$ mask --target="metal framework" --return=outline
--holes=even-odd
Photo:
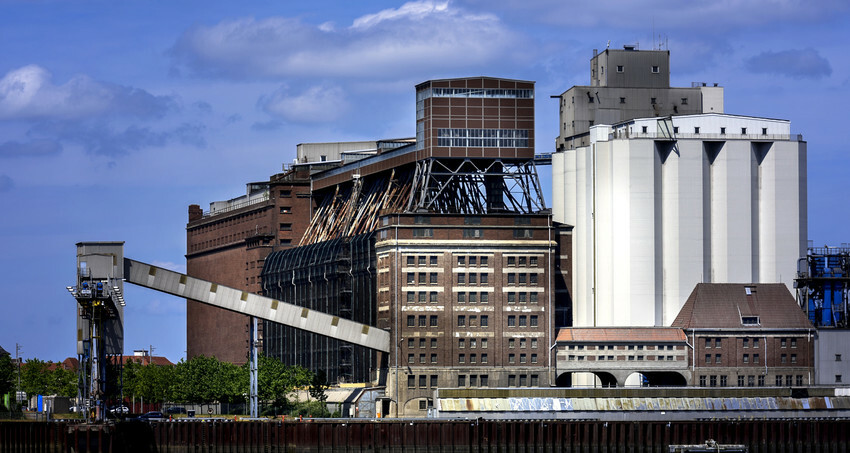
[[[850,244],[844,244],[840,247],[809,248],[807,256],[799,260],[797,277],[794,282],[797,290],[797,302],[806,313],[809,319],[815,326],[840,327],[845,328],[850,327],[850,322],[848,318],[850,306]]]
[[[416,162],[410,195],[406,207],[406,212],[428,212],[462,214],[481,214],[514,212],[520,214],[536,213],[545,209],[535,165],[532,160],[512,161],[497,159],[444,159],[430,158]]]

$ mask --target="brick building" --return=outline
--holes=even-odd
[[[816,332],[784,284],[717,284],[699,283],[671,326],[683,329],[694,349],[689,361],[693,371],[693,385],[715,387],[807,386],[814,384],[814,344]]]
[[[247,194],[230,200],[211,203],[209,212],[203,212],[198,205],[189,205],[189,221],[187,225],[187,275],[255,293],[261,293],[260,275],[266,256],[274,250],[289,248],[298,244],[310,220],[311,205],[309,171],[303,165],[273,176],[266,182],[248,183]],[[247,361],[248,317],[187,299],[187,357],[212,356],[220,360],[239,364]]]

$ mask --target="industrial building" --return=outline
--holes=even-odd
[[[695,285],[702,282],[784,283],[792,290],[796,259],[805,254],[807,229],[806,144],[799,135],[791,135],[789,121],[715,113],[668,115],[663,111],[654,116],[589,126],[587,144],[553,154],[553,220],[574,226],[573,293],[575,326],[669,326]],[[638,67],[652,65],[657,52],[629,51],[629,57],[643,62]]]
[[[549,347],[555,327],[569,324],[569,303],[556,303],[555,291],[568,296],[567,276],[569,254],[558,250],[558,244],[571,245],[569,228],[553,224],[542,197],[534,163],[534,82],[482,77],[426,81],[416,87],[416,138],[354,143],[344,147],[329,143],[299,145],[297,160],[291,171],[262,184],[250,184],[245,205],[242,198],[220,205],[214,203],[206,215],[193,206],[189,227],[189,275],[216,281],[215,271],[238,275],[232,284],[276,299],[390,331],[394,339],[386,353],[268,321],[263,323],[261,342],[265,354],[282,359],[286,363],[325,371],[330,382],[375,382],[388,387],[382,413],[423,415],[432,404],[431,396],[436,386],[547,386],[551,380]],[[191,312],[186,322],[200,335],[188,339],[199,346],[229,341],[237,359],[244,360],[245,344],[216,329],[214,324],[196,324]],[[223,258],[237,267],[229,272],[214,263]],[[222,229],[234,224],[242,227],[221,239]],[[231,324],[243,334],[247,319]],[[254,218],[242,222],[238,216],[254,211]],[[262,231],[261,241],[248,245]]]

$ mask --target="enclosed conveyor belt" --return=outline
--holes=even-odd
[[[124,263],[124,275],[127,282],[173,295],[193,300],[235,312],[275,322],[358,345],[385,352],[389,351],[390,334],[384,330],[328,314],[286,303],[266,297],[195,278],[155,266],[125,258]]]

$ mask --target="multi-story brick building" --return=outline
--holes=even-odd
[[[203,212],[198,205],[189,205],[189,221],[187,225],[187,273],[194,277],[257,293],[261,292],[260,276],[266,256],[272,251],[297,245],[310,220],[311,204],[309,174],[304,166],[301,170],[293,169],[273,176],[266,182],[248,183],[246,195],[229,200],[211,203],[209,212]],[[187,358],[203,355],[234,363],[247,362],[248,320],[246,316],[187,299]]]
[[[377,298],[378,326],[390,330],[394,335],[389,356],[388,387],[396,390],[387,396],[400,404],[400,413],[414,414],[429,407],[435,387],[520,387],[549,385],[549,354],[554,322],[553,266],[558,254],[549,217],[545,214],[476,216],[400,214],[384,217],[376,238],[378,294]]]
[[[814,384],[814,344],[816,332],[784,284],[712,284],[702,283],[697,285],[672,325],[682,329],[693,346],[693,352],[689,360],[694,376],[693,385],[715,387],[735,386],[742,387],[783,386],[806,386]]]

